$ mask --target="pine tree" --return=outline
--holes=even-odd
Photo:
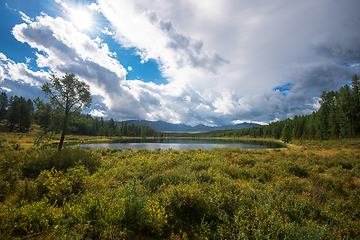
[[[346,84],[346,85],[342,86],[339,91],[339,110],[340,114],[339,118],[340,134],[342,138],[352,137],[352,122],[351,101],[351,91],[350,86]]]
[[[291,128],[289,123],[286,123],[284,127],[283,128],[281,135],[281,137],[282,141],[283,141],[287,143],[291,141]]]
[[[355,137],[360,135],[360,81],[359,77],[355,74],[352,79],[352,83],[351,100],[351,109],[353,120],[353,131],[354,137]]]
[[[49,103],[44,104],[43,100],[38,97],[34,100],[34,104],[35,104],[37,110],[36,111],[34,117],[36,121],[36,122],[40,127],[44,129],[44,130],[46,134],[51,124],[52,108],[51,104]]]
[[[6,118],[6,113],[8,105],[8,100],[7,96],[5,92],[1,92],[0,97],[0,122],[2,122],[2,120]]]
[[[9,131],[11,132],[16,128],[14,127],[18,124],[20,116],[20,109],[19,111],[20,105],[20,100],[16,95],[10,97],[9,106],[7,117],[8,122],[9,126]]]

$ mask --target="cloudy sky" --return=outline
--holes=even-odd
[[[42,0],[0,0],[0,87],[8,96],[17,95],[32,99],[43,96],[40,87],[53,73],[60,77],[67,73],[72,73],[90,85],[93,98],[93,105],[87,112],[107,119],[122,120],[139,119],[190,124],[221,125],[244,122],[267,123],[310,113],[319,108],[318,99],[322,91],[338,90],[340,86],[350,82],[353,75],[360,72],[360,0],[304,0],[300,1],[278,0],[101,0],[94,1]]]

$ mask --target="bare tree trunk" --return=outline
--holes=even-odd
[[[62,132],[61,137],[58,148],[59,151],[61,151],[65,137],[67,128],[68,112],[65,113],[65,117],[64,119]]]

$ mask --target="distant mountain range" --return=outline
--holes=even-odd
[[[135,120],[128,120],[128,125],[131,125],[132,123],[137,124],[142,124],[146,126],[150,126],[158,132],[201,132],[218,130],[237,129],[247,128],[255,126],[259,126],[259,124],[251,123],[244,123],[232,125],[220,126],[214,127],[202,125],[197,125],[193,127],[188,125],[182,124],[173,124],[161,121],[157,121]],[[120,126],[121,126],[121,122],[114,122]]]

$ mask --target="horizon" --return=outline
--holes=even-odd
[[[207,125],[201,124],[193,125],[189,125],[182,123],[170,123],[165,121],[159,120],[153,121],[147,120],[143,120],[130,119],[126,120],[122,120],[118,121],[114,120],[115,123],[123,122],[128,121],[135,121],[142,122],[140,121],[157,122],[163,122],[168,124],[179,125],[184,125],[192,127],[196,127],[200,125],[202,125],[208,127],[219,127],[232,126],[244,124],[255,124],[263,126],[269,124],[263,124],[252,122],[247,122],[235,123],[227,125]],[[108,122],[111,118],[107,119],[105,119],[103,120]]]
[[[0,91],[5,91],[8,96],[18,95],[28,99],[43,98],[41,85],[49,80],[49,76],[54,73],[59,77],[71,72],[89,85],[93,98],[93,105],[84,111],[94,117],[112,118],[118,122],[134,119],[165,122],[175,124],[215,126],[228,126],[246,122],[267,125],[272,122],[309,114],[319,109],[319,98],[323,91],[338,90],[340,86],[350,83],[353,75],[360,73],[360,12],[360,2],[349,0],[340,1],[328,0],[291,2],[283,0],[269,2],[229,0],[212,0],[202,1],[184,0],[180,3],[168,0],[154,1],[56,0],[13,1],[5,0],[0,5],[1,20],[0,29],[2,36],[0,40]]]

